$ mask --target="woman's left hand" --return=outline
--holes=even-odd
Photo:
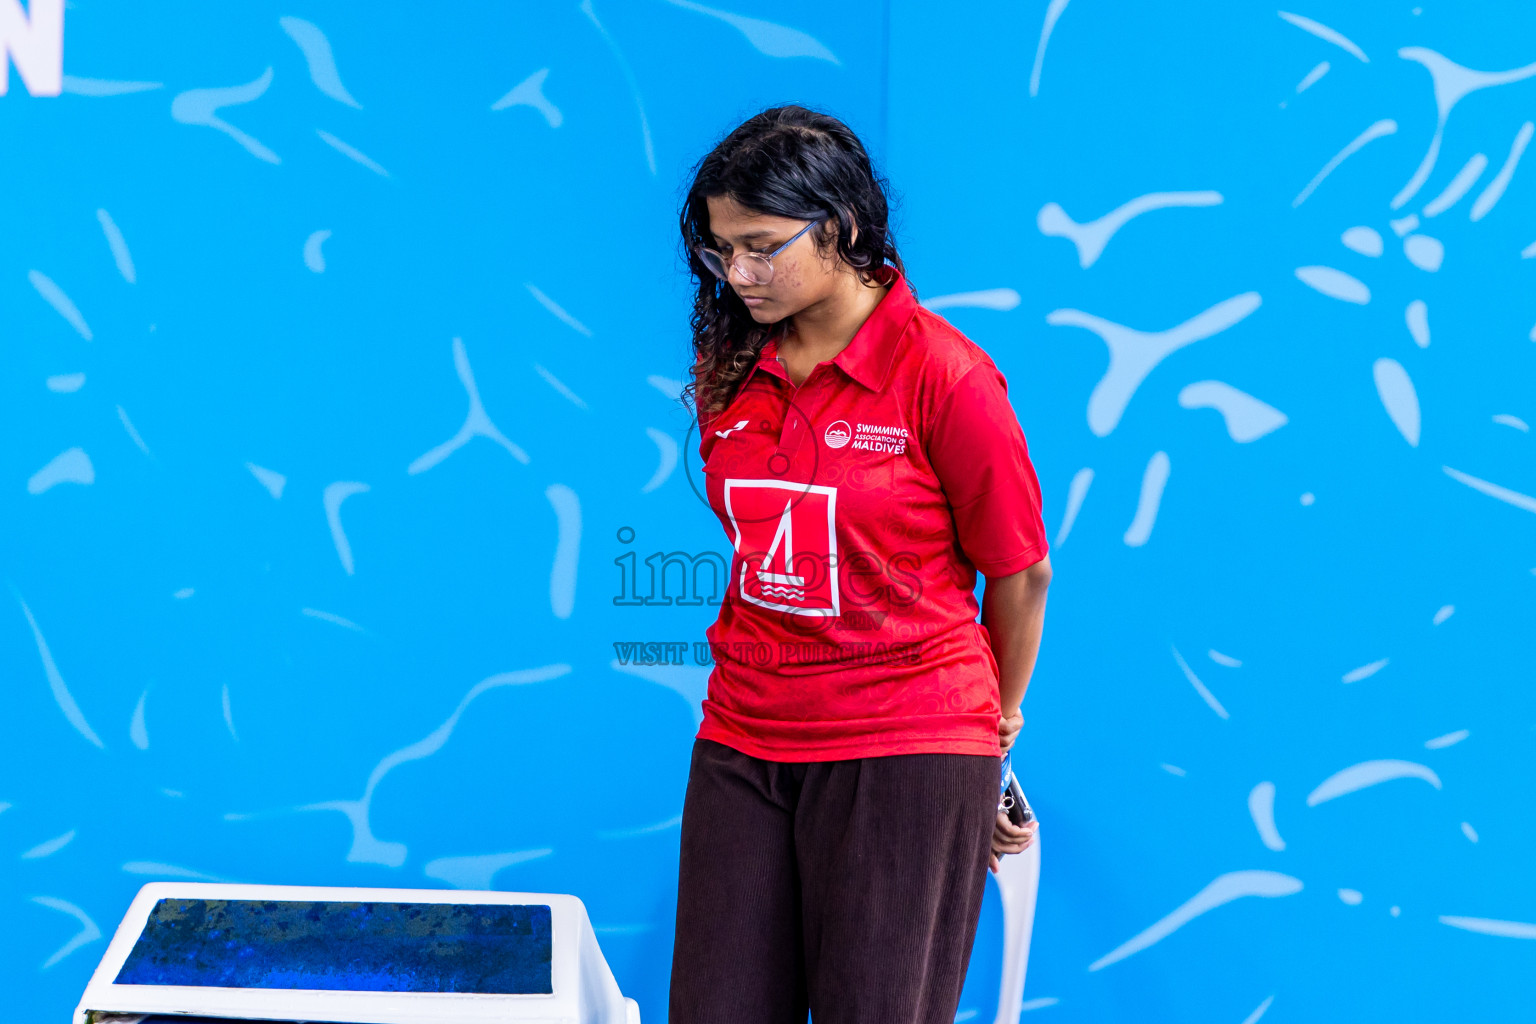
[[[998,728],[1000,749],[1005,752],[1009,750],[1015,741],[1024,723],[1021,709],[1015,708],[1011,714],[1004,713],[1000,718]]]
[[[1014,825],[1005,811],[999,810],[996,818],[989,861],[990,870],[995,874],[1000,869],[1000,857],[1007,854],[1016,854],[1024,851],[1034,842],[1039,820],[1033,819],[1021,826]]]

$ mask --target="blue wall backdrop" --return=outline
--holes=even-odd
[[[1005,373],[1040,472],[1056,570],[1043,657],[1026,703],[1020,768],[1042,819],[1044,868],[1026,1001],[1031,1020],[1184,1022],[1521,1019],[1536,996],[1536,568],[1536,154],[1536,8],[1520,1],[1313,0],[1291,11],[1250,2],[778,3],[771,9],[660,0],[451,4],[65,3],[62,96],[37,95],[14,66],[0,104],[0,509],[0,864],[0,978],[16,1020],[64,1020],[136,887],[153,878],[570,891],[585,899],[623,989],[664,1020],[680,804],[704,665],[625,665],[615,643],[699,641],[718,597],[705,582],[685,605],[678,558],[728,548],[688,477],[698,440],[675,396],[689,356],[674,214],[688,167],[739,119],[772,102],[799,101],[839,113],[864,134],[898,192],[897,234],[921,297],[990,351]],[[990,1020],[995,1010],[1001,915],[989,897],[959,1019]]]

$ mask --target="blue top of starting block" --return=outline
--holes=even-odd
[[[499,994],[543,994],[551,992],[551,913],[548,905],[168,898],[158,899],[114,984],[377,992],[423,992]]]

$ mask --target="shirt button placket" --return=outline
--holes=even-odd
[[[791,398],[788,403],[777,451],[787,454],[794,453],[800,448],[808,427],[801,407]],[[795,396],[804,395],[809,378],[800,387],[791,393]]]

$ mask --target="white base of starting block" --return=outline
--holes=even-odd
[[[478,891],[250,885],[164,882],[145,885],[133,900],[74,1013],[73,1024],[151,1024],[158,1015],[252,1021],[344,1022],[348,1024],[640,1024],[638,1003],[623,997],[603,956],[582,901],[571,895]]]

